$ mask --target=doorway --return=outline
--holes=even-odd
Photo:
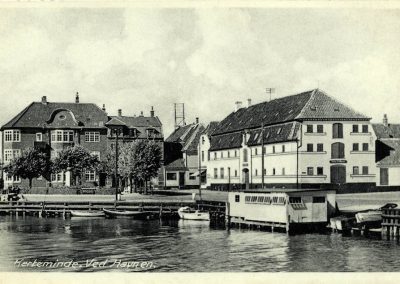
[[[389,175],[388,168],[380,168],[380,185],[382,185],[387,186],[388,184],[389,179]]]
[[[342,184],[346,183],[346,166],[342,165],[335,165],[331,166],[331,183],[334,184]]]
[[[243,168],[243,180],[244,188],[248,190],[249,188],[250,181],[249,180],[249,171],[246,167],[244,170]]]
[[[184,188],[185,184],[185,172],[179,172],[179,186],[180,190],[182,188]]]

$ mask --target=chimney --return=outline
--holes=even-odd
[[[143,117],[144,115],[143,116],[143,111],[141,111],[140,116]]]
[[[249,99],[251,98],[247,99],[247,107],[250,107],[251,105],[251,99]]]
[[[151,107],[150,116],[153,117],[154,117],[154,109],[152,105]]]
[[[79,103],[79,92],[76,92],[76,94],[75,103]]]
[[[106,109],[105,104],[104,103],[102,109],[105,113]]]
[[[118,109],[118,116],[121,117],[122,115],[122,109]]]
[[[242,102],[240,101],[236,101],[235,106],[235,112],[239,110],[242,106]]]
[[[47,97],[46,96],[42,96],[42,98],[41,103],[45,105],[47,104]]]
[[[196,124],[199,124],[199,117],[196,117]]]
[[[388,125],[388,121],[387,114],[384,114],[383,121],[384,126],[387,127]]]

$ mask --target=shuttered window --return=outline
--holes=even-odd
[[[334,159],[340,159],[345,157],[344,150],[345,150],[344,146],[345,147],[343,143],[337,142],[335,143],[333,143],[331,147],[331,158]]]
[[[343,138],[343,125],[340,123],[334,123],[333,126],[333,138]]]

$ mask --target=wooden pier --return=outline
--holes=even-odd
[[[382,238],[388,240],[390,239],[399,240],[399,236],[400,216],[400,208],[390,208],[386,209],[383,209],[382,214]]]
[[[59,216],[66,217],[70,215],[71,210],[89,211],[93,210],[112,209],[145,212],[151,213],[153,215],[162,218],[172,218],[177,217],[177,211],[180,207],[187,206],[193,206],[195,202],[191,201],[173,202],[168,201],[164,202],[146,202],[124,201],[101,201],[91,202],[83,201],[65,202],[43,201],[11,201],[9,202],[0,202],[0,214],[7,214],[20,216],[31,215],[42,217],[49,216]]]

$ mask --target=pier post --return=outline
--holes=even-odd
[[[399,235],[399,231],[397,226],[395,225],[393,226],[394,232],[394,240],[398,240]]]
[[[159,211],[159,219],[161,220],[162,219],[162,215],[163,209],[162,204],[160,204]]]

